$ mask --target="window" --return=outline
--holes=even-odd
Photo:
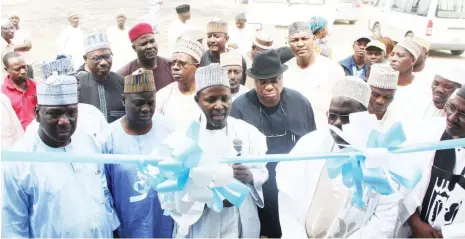
[[[438,0],[438,6],[436,12],[436,17],[441,18],[461,19],[465,19],[465,0]]]
[[[392,3],[391,10],[394,11],[401,12],[416,15],[423,16],[427,16],[429,8],[431,4],[431,0],[394,0],[393,5]]]

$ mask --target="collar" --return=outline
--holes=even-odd
[[[5,80],[4,84],[8,89],[13,90],[24,92],[27,91],[29,83],[30,78],[26,78],[25,86],[25,90],[22,90],[17,87],[11,79],[10,75],[8,73],[7,76]]]

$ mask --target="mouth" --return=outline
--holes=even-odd
[[[395,69],[398,68],[399,64],[395,63],[390,63],[390,66]]]
[[[306,54],[307,53],[307,49],[301,49],[297,51],[297,54]]]
[[[142,120],[147,120],[151,118],[151,115],[149,114],[145,114],[147,115],[139,115],[138,118]]]
[[[225,118],[226,117],[225,114],[220,114],[222,115],[212,115],[212,120],[217,121],[223,121]]]
[[[441,94],[433,94],[433,101],[437,103],[441,103],[444,102],[443,97]]]

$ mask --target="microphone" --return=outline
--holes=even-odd
[[[234,139],[236,140],[233,140],[233,144],[234,148],[238,153],[237,157],[238,156],[241,156],[242,148],[242,140],[238,139]]]

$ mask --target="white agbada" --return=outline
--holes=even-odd
[[[128,62],[134,59],[137,56],[132,48],[132,45],[128,37],[128,32],[127,28],[121,29],[117,26],[109,26],[106,32],[106,34],[113,55],[112,70],[116,72]]]
[[[238,27],[234,24],[235,25],[231,25],[229,30],[228,31],[229,39],[229,43],[232,43],[237,44],[238,48],[235,50],[245,57],[248,51],[251,49],[254,35],[254,32],[252,28],[247,25],[242,29],[236,28]]]
[[[12,107],[11,102],[7,96],[0,92],[1,108],[1,136],[2,134],[1,143],[1,149],[6,151],[10,149],[14,144],[17,141],[23,137],[24,131],[18,118],[13,108]]]
[[[163,0],[148,0],[149,15],[149,19],[151,20],[153,26],[156,33],[159,33],[160,31],[160,27],[161,17],[160,13],[161,5],[163,4]]]
[[[84,52],[84,34],[82,30],[78,27],[74,27],[69,25],[69,26],[61,31],[56,43],[57,49],[57,54],[69,55],[71,56],[75,69],[81,66],[84,62],[83,58]]]
[[[205,207],[202,215],[195,224],[192,225],[187,236],[189,238],[260,238],[260,222],[258,216],[257,207],[264,207],[262,185],[268,178],[268,173],[265,164],[259,163],[256,164],[248,164],[253,175],[254,185],[248,185],[250,189],[250,194],[241,205],[239,208],[235,207],[224,208],[221,213],[214,212],[212,209]],[[264,155],[266,154],[267,149],[265,136],[259,132],[256,128],[246,122],[232,117],[227,117],[227,126],[221,130],[214,130],[210,131],[213,135],[223,133],[232,140],[240,139],[242,142],[242,149],[241,153],[243,156]],[[176,226],[172,237],[181,236],[176,234],[177,230]],[[205,116],[202,114],[203,121]]]
[[[29,41],[31,40],[31,36],[30,32],[27,29],[23,28],[19,28],[21,29],[17,29],[15,32],[14,38],[12,40],[13,44],[16,45],[23,44],[27,41]],[[15,51],[22,55],[26,63],[27,64],[31,64],[32,62],[31,56],[29,51]]]
[[[178,82],[173,82],[168,85],[156,93],[156,106],[155,113],[158,114],[164,115],[176,125],[178,126],[187,124],[193,120],[198,120],[201,112],[200,109],[194,99],[195,93],[188,95],[181,93],[178,87]]]
[[[382,119],[378,121],[380,126],[382,130],[386,130],[390,128],[392,125],[400,120],[400,118],[395,110],[393,110],[391,106],[388,106],[388,108]]]
[[[94,106],[89,104],[82,103],[78,103],[78,118],[76,132],[84,132],[91,135],[96,136],[103,131],[108,124],[104,116],[101,111]],[[27,127],[25,133],[27,135],[36,134],[39,127],[39,123],[34,119]]]
[[[286,64],[289,68],[283,75],[283,80],[284,86],[298,91],[304,95],[310,102],[314,112],[317,128],[325,126],[327,123],[327,118],[326,114],[329,108],[330,102],[332,98],[332,91],[335,84],[338,80],[344,80],[345,76],[344,72],[341,66],[335,61],[320,55],[316,55],[316,59],[313,65],[302,70],[297,64],[297,61],[295,57],[288,61]]]
[[[422,170],[422,177],[420,181],[414,189],[410,191],[404,190],[404,195],[399,208],[399,216],[395,233],[395,237],[402,238],[410,237],[411,230],[407,222],[408,218],[419,208],[421,208],[422,204],[429,182],[431,174],[431,169],[433,164],[436,151],[426,151],[428,152],[411,153],[409,159],[408,164],[404,164],[403,167],[413,167]],[[405,143],[406,145],[415,144],[423,142],[438,142],[445,129],[446,119],[442,117],[435,117],[433,118],[429,118],[419,122],[409,122],[409,124],[415,124],[415,127],[404,127],[404,129],[408,135],[420,135],[422,137],[412,138]],[[465,232],[463,228],[465,225],[465,210],[460,210],[458,215],[455,217],[454,224],[448,225],[438,225],[442,231],[444,238],[461,238],[465,237]],[[465,156],[463,148],[456,149],[456,164],[453,174],[460,174],[465,166]]]
[[[250,89],[242,85],[239,86],[239,91],[236,93],[232,94],[232,101],[233,101],[239,97],[240,96],[248,92]]]
[[[169,29],[168,30],[168,49],[169,51],[167,55],[172,56],[173,52],[174,53],[176,42],[186,31],[191,29],[194,28],[186,23],[184,23],[178,18],[176,18],[170,25]]]
[[[315,225],[314,230],[320,231],[316,228],[325,228],[328,224],[320,225],[317,224],[328,219],[321,215],[334,214],[346,223],[335,224],[339,231],[331,230],[328,235],[332,237],[367,238],[386,238],[391,237],[394,230],[398,213],[398,204],[400,199],[400,195],[396,194],[388,196],[383,196],[371,194],[365,211],[352,206],[346,207],[343,204],[339,205],[334,205],[329,197],[325,200],[313,201],[313,199],[317,197],[316,190],[320,181],[323,170],[326,170],[326,160],[316,160],[314,161],[306,161],[284,162],[279,163],[276,169],[277,174],[276,179],[279,191],[279,209],[280,221],[282,232],[282,238],[308,238],[307,228],[311,228],[308,224]],[[331,152],[340,151],[326,126],[310,133],[301,138],[290,154],[301,154]],[[342,183],[342,179],[339,177],[332,181],[332,185],[335,190],[342,192],[346,190]],[[310,207],[315,208],[324,208],[324,211],[314,212],[309,212]],[[343,225],[349,225],[348,229]],[[309,221],[317,222],[313,224]],[[311,205],[315,203],[319,205]]]

